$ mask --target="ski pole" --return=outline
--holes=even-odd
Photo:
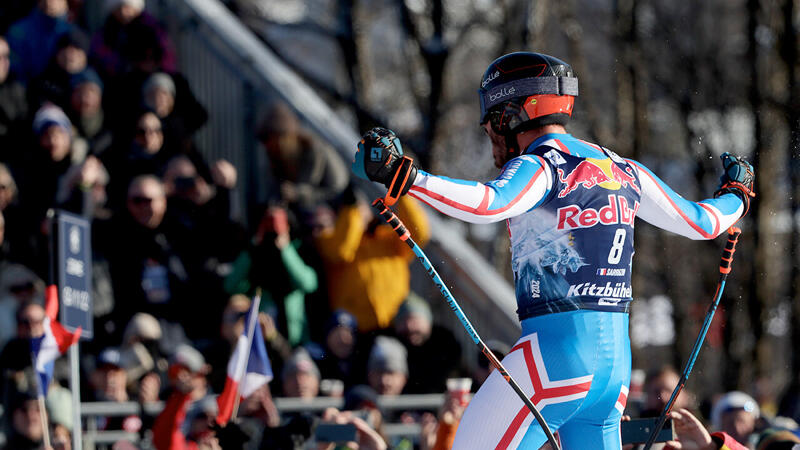
[[[434,282],[437,287],[473,341],[496,369],[522,400],[534,416],[536,420],[542,428],[549,442],[554,450],[561,450],[553,434],[542,415],[501,363],[480,337],[426,255],[411,237],[410,233],[400,219],[387,207],[382,199],[378,198],[372,204],[382,218],[393,228],[400,238],[410,247]]]
[[[657,435],[663,426],[674,403],[684,386],[692,369],[704,341],[707,332],[712,321],[726,283],[727,274],[730,273],[735,248],[742,230],[737,227],[732,227],[728,229],[728,239],[721,258],[719,270],[720,274],[714,300],[709,307],[704,320],[703,325],[678,383],[659,417],[655,427],[651,432],[645,445],[643,450],[649,450],[652,445],[655,441]]]

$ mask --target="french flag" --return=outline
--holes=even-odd
[[[81,332],[81,328],[76,329],[74,333],[67,331],[56,319],[59,307],[57,286],[52,285],[47,287],[45,294],[45,306],[46,316],[43,323],[44,332],[42,336],[31,339],[31,348],[34,368],[39,378],[40,395],[45,396],[52,377],[54,361],[73,344],[78,342]]]
[[[256,295],[250,309],[245,317],[245,328],[239,337],[227,367],[227,377],[223,391],[217,399],[219,410],[216,420],[219,425],[226,425],[231,418],[238,398],[245,398],[273,379],[273,373],[267,354],[260,326],[258,324],[258,306],[260,302],[260,296]]]

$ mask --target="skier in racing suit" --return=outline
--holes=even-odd
[[[539,53],[517,52],[498,58],[485,70],[479,91],[481,103],[481,123],[491,142],[495,165],[502,170],[496,179],[484,184],[433,175],[420,170],[403,152],[399,141],[391,131],[377,127],[364,135],[352,167],[357,175],[385,184],[393,196],[407,193],[447,215],[476,224],[507,220],[511,241],[512,263],[522,336],[502,362],[543,415],[552,430],[557,430],[563,447],[568,450],[620,449],[619,421],[626,403],[631,367],[628,314],[632,298],[631,281],[634,222],[636,216],[663,229],[694,239],[715,239],[747,212],[753,192],[754,171],[750,164],[727,153],[722,156],[724,173],[714,197],[696,203],[682,198],[641,163],[620,157],[610,150],[568,135],[565,128],[578,93],[578,81],[568,63]],[[495,370],[473,398],[464,415],[455,438],[453,449],[538,449],[546,440],[545,434],[518,396]]]

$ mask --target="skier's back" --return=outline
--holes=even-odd
[[[568,64],[544,54],[517,52],[496,59],[485,72],[479,91],[481,102],[481,123],[491,140],[495,165],[503,170],[497,179],[485,184],[431,175],[402,158],[402,149],[392,131],[373,128],[362,140],[353,166],[356,173],[384,184],[396,195],[407,193],[448,215],[479,224],[507,219],[512,248],[512,261],[522,336],[502,362],[542,413],[551,429],[557,430],[565,449],[620,449],[619,422],[626,402],[631,366],[627,311],[632,297],[630,280],[632,267],[634,218],[639,217],[664,229],[695,239],[713,239],[747,212],[754,177],[751,165],[727,154],[723,155],[725,174],[714,198],[698,202],[685,200],[638,162],[621,158],[611,151],[568,135],[565,128],[578,92],[577,79]],[[474,397],[460,422],[453,449],[514,448],[537,449],[546,441],[545,434],[513,391],[495,371]]]

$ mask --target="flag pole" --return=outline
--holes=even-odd
[[[33,352],[31,354],[31,359],[34,369],[34,377],[33,375],[36,390],[40,416],[43,432],[43,439],[45,448],[52,448],[49,433],[49,425],[46,408],[44,393],[40,378],[38,373],[36,373],[36,358]]]
[[[249,321],[246,325],[247,335],[247,343],[245,355],[248,356],[242,360],[241,367],[237,367],[237,373],[241,373],[243,375],[239,383],[237,383],[237,389],[234,401],[233,411],[231,416],[231,420],[236,420],[237,415],[240,402],[240,390],[243,383],[249,357],[252,345],[255,328],[258,324],[258,314],[261,297],[261,288],[258,287],[253,298],[253,302],[250,309],[254,314],[250,314]]]

